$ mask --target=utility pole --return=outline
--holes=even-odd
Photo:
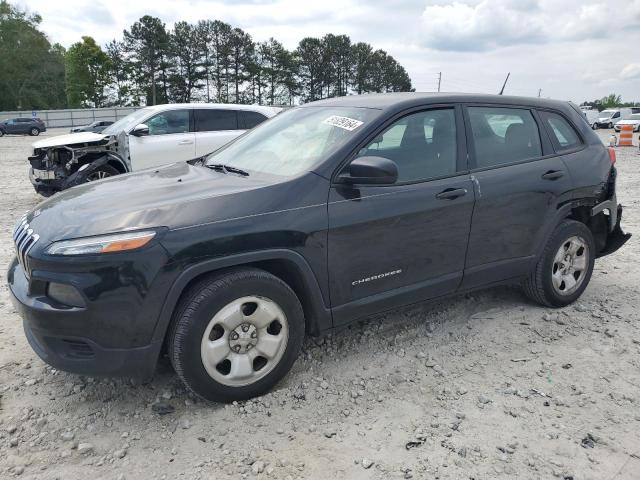
[[[436,91],[440,92],[441,90],[441,86],[442,72],[439,72],[438,77],[438,90]]]
[[[508,80],[510,76],[510,72],[508,72],[508,73],[505,80],[501,90],[500,89],[499,95],[503,95],[504,90],[506,86]]]
[[[542,97],[541,96],[542,89],[540,87],[538,93],[538,98]]]

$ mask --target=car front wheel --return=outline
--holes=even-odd
[[[556,229],[548,240],[536,265],[524,283],[525,293],[536,302],[549,307],[562,307],[570,304],[579,298],[587,286],[592,274],[596,254],[594,241],[592,233],[583,223],[572,220],[565,220]]]
[[[40,134],[40,130],[38,128],[34,127],[30,129],[29,134],[32,136],[38,136]]]
[[[185,384],[194,392],[207,400],[227,402],[246,399],[265,393],[286,375],[297,358],[305,332],[304,316],[299,300],[289,286],[278,278],[262,270],[243,268],[223,274],[207,277],[192,286],[182,299],[175,313],[168,339],[169,357],[176,371]]]

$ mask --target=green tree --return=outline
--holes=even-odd
[[[621,96],[614,93],[612,93],[600,99],[600,105],[604,108],[614,108],[619,107],[623,105]]]
[[[233,87],[234,96],[233,97],[235,103],[242,103],[243,97],[241,90],[241,86],[250,79],[255,49],[255,44],[249,34],[238,28],[234,28],[229,37],[229,62],[230,66],[228,75],[228,79]]]
[[[38,28],[42,18],[36,14],[30,14],[11,5],[6,0],[0,0],[0,110],[61,108],[65,107],[64,80],[64,50],[59,44],[51,45],[46,36]]]
[[[68,104],[71,108],[88,107],[93,107],[97,108],[105,106],[106,96],[106,88],[111,82],[110,75],[111,69],[109,56],[98,46],[93,38],[88,36],[83,36],[82,41],[74,44],[67,51],[65,57],[65,88]]]
[[[123,31],[124,41],[132,68],[136,76],[135,80],[140,94],[144,96],[148,105],[153,105],[168,101],[168,84],[166,72],[167,68],[167,56],[169,45],[169,37],[164,24],[159,18],[145,15],[132,25],[130,30]],[[158,85],[161,81],[162,85],[162,95],[158,95]]]
[[[109,73],[111,80],[110,86],[112,90],[112,104],[120,106],[127,106],[130,102],[130,78],[132,73],[131,68],[131,64],[126,55],[126,51],[123,43],[113,40],[106,45],[105,52],[109,58]]]
[[[195,90],[200,88],[206,75],[202,62],[203,48],[196,26],[183,21],[175,23],[174,30],[170,36],[170,44],[169,53],[172,59],[168,62],[173,66],[169,79],[171,98],[176,101],[186,103],[191,102]]]
[[[318,38],[307,37],[301,40],[295,52],[298,64],[298,74],[300,78],[301,86],[301,93],[304,101],[313,101],[322,98],[322,93],[321,82],[324,75],[323,71],[324,65],[322,61],[323,53],[323,47],[322,43]]]

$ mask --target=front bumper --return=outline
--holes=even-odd
[[[43,361],[57,369],[78,374],[108,376],[127,376],[147,379],[153,375],[163,342],[125,348],[115,348],[111,346],[105,346],[95,337],[100,327],[91,308],[84,308],[63,306],[51,301],[46,295],[30,292],[30,284],[20,264],[14,259],[10,266],[7,277],[9,288],[14,306],[23,319],[23,326],[28,341],[32,348]],[[114,311],[112,315],[117,316],[118,312]],[[121,335],[126,339],[124,330]]]

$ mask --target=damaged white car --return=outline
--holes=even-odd
[[[33,155],[29,157],[30,167],[29,174],[31,182],[38,193],[47,196],[75,185],[116,175],[181,161],[188,161],[202,157],[216,150],[249,129],[277,114],[281,108],[249,105],[211,104],[197,104],[182,104],[160,105],[140,109],[119,120],[100,133],[84,132],[47,138],[33,143]]]

